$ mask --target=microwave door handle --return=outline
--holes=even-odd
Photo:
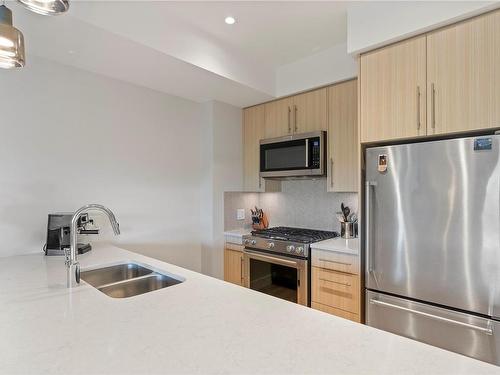
[[[305,146],[306,151],[305,158],[305,167],[308,168],[309,166],[309,139],[305,139]]]

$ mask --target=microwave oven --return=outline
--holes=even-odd
[[[325,175],[326,153],[326,131],[318,131],[309,133],[297,134],[276,138],[260,140],[260,176],[264,178],[295,178],[320,177]]]

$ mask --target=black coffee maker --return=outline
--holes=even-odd
[[[51,256],[54,255],[64,255],[65,249],[70,249],[70,244],[71,224],[73,213],[54,213],[48,215],[47,234],[47,239],[44,248],[45,255]],[[90,230],[86,229],[87,224],[93,224],[93,220],[89,218],[88,214],[84,214],[80,216],[78,223],[79,233],[84,234],[97,234],[99,233],[98,229],[92,229]],[[89,244],[78,243],[78,253],[81,254],[85,253],[91,250],[91,245]]]

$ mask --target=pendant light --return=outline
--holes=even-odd
[[[43,15],[56,15],[64,13],[68,11],[69,7],[69,0],[18,0],[21,4],[31,11]]]
[[[7,69],[23,67],[25,64],[25,59],[24,38],[22,33],[13,26],[12,17],[12,11],[2,4],[0,7],[0,68],[4,68]]]

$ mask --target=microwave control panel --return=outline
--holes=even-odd
[[[314,138],[310,140],[311,148],[311,159],[310,168],[315,169],[320,168],[321,153],[320,140],[319,138]]]

